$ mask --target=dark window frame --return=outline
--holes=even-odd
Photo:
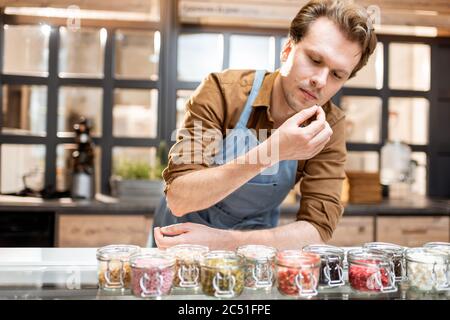
[[[112,152],[114,147],[159,147],[165,126],[161,121],[157,121],[157,137],[150,138],[115,137],[112,130],[113,122],[114,89],[158,89],[158,119],[164,119],[164,97],[161,93],[162,74],[158,75],[158,80],[133,79],[115,78],[115,40],[116,30],[127,30],[162,31],[162,22],[156,23],[147,23],[145,27],[139,26],[116,26],[90,25],[90,27],[103,28],[107,29],[107,37],[104,50],[104,66],[102,78],[94,77],[90,78],[84,77],[59,77],[59,49],[60,37],[59,28],[64,25],[64,21],[56,20],[51,25],[49,44],[48,75],[43,77],[22,75],[3,74],[3,67],[4,25],[24,25],[11,17],[1,14],[0,27],[0,86],[9,84],[26,85],[43,85],[47,87],[46,137],[24,135],[6,134],[0,131],[0,146],[4,144],[25,144],[30,145],[37,144],[45,146],[45,164],[44,185],[51,190],[56,188],[56,152],[58,145],[74,143],[74,137],[58,137],[57,132],[57,119],[59,92],[59,88],[68,86],[98,88],[102,89],[102,136],[93,138],[95,145],[101,149],[101,156],[100,193],[110,194],[109,180],[112,173]],[[43,22],[37,19],[27,19],[30,21],[25,25],[37,25]],[[3,110],[2,91],[0,89],[0,110]],[[0,112],[0,127],[2,127],[3,112]],[[162,68],[161,58],[158,71]]]

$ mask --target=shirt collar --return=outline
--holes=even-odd
[[[273,89],[274,82],[279,73],[278,69],[275,72],[271,73],[266,76],[265,77],[262,84],[257,96],[254,101],[252,107],[265,107],[270,108],[271,102],[272,89]]]

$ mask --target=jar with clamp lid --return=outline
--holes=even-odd
[[[286,295],[306,297],[314,296],[318,293],[317,289],[321,262],[319,254],[309,252],[305,252],[301,250],[284,250],[278,252],[276,256],[276,264],[277,284],[279,292]]]
[[[406,253],[407,273],[409,284],[412,288],[421,291],[430,291],[434,290],[439,291],[443,291],[450,290],[450,282],[448,270],[449,264],[449,256],[447,253],[431,248],[418,247],[407,249]]]
[[[109,289],[113,290],[118,289],[129,289],[130,287],[131,272],[130,267],[130,257],[140,251],[140,247],[132,245],[108,245],[97,250],[96,254],[98,265],[98,280],[99,288],[104,289]]]
[[[352,249],[347,253],[348,267],[348,276],[350,285],[354,290],[372,293],[383,293],[396,292],[397,288],[395,281],[394,265],[392,259],[392,255],[386,254],[379,250],[364,248]]]
[[[208,252],[204,257],[201,263],[201,287],[204,294],[220,298],[232,298],[241,295],[244,288],[244,281],[243,258],[239,256],[233,251],[227,251],[218,250]]]
[[[268,289],[272,288],[274,281],[274,273],[276,248],[262,245],[246,245],[238,247],[237,252],[238,255],[243,257],[244,263],[244,284],[246,288],[253,289]]]
[[[167,252],[175,257],[176,261],[175,266],[174,288],[188,288],[195,289],[200,287],[200,263],[204,256],[209,251],[208,247],[200,245],[182,244],[168,248]]]
[[[394,267],[395,279],[397,282],[406,280],[406,269],[405,252],[405,248],[396,244],[380,242],[370,242],[364,244],[363,247],[366,248],[379,250],[387,254],[392,256]]]
[[[133,255],[130,260],[131,268],[131,286],[133,294],[137,297],[146,298],[158,298],[162,296],[170,294],[175,272],[174,270],[175,258],[171,255],[164,252],[152,252],[150,253]]]
[[[309,245],[304,247],[303,250],[307,252],[312,252],[320,255],[321,261],[319,281],[319,286],[332,287],[337,287],[341,286],[345,284],[343,272],[344,269],[345,251],[342,249],[334,246],[317,244],[319,245]]]

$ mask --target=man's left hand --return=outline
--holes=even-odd
[[[234,250],[236,248],[226,248],[226,244],[227,230],[212,228],[201,224],[189,223],[183,223],[175,224],[164,227],[158,227],[154,228],[154,233],[155,241],[159,249],[164,249],[175,245],[184,244],[195,244],[207,246],[210,250],[225,249],[230,249]]]

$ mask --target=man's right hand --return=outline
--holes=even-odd
[[[326,116],[324,110],[319,106],[313,106],[297,113],[285,121],[273,134],[268,140],[270,139],[272,143],[278,144],[279,157],[278,161],[285,160],[306,160],[311,158],[318,154],[323,149],[330,139],[333,132],[330,126],[326,120]],[[315,115],[317,115],[315,120],[305,127],[300,127],[303,123]]]

